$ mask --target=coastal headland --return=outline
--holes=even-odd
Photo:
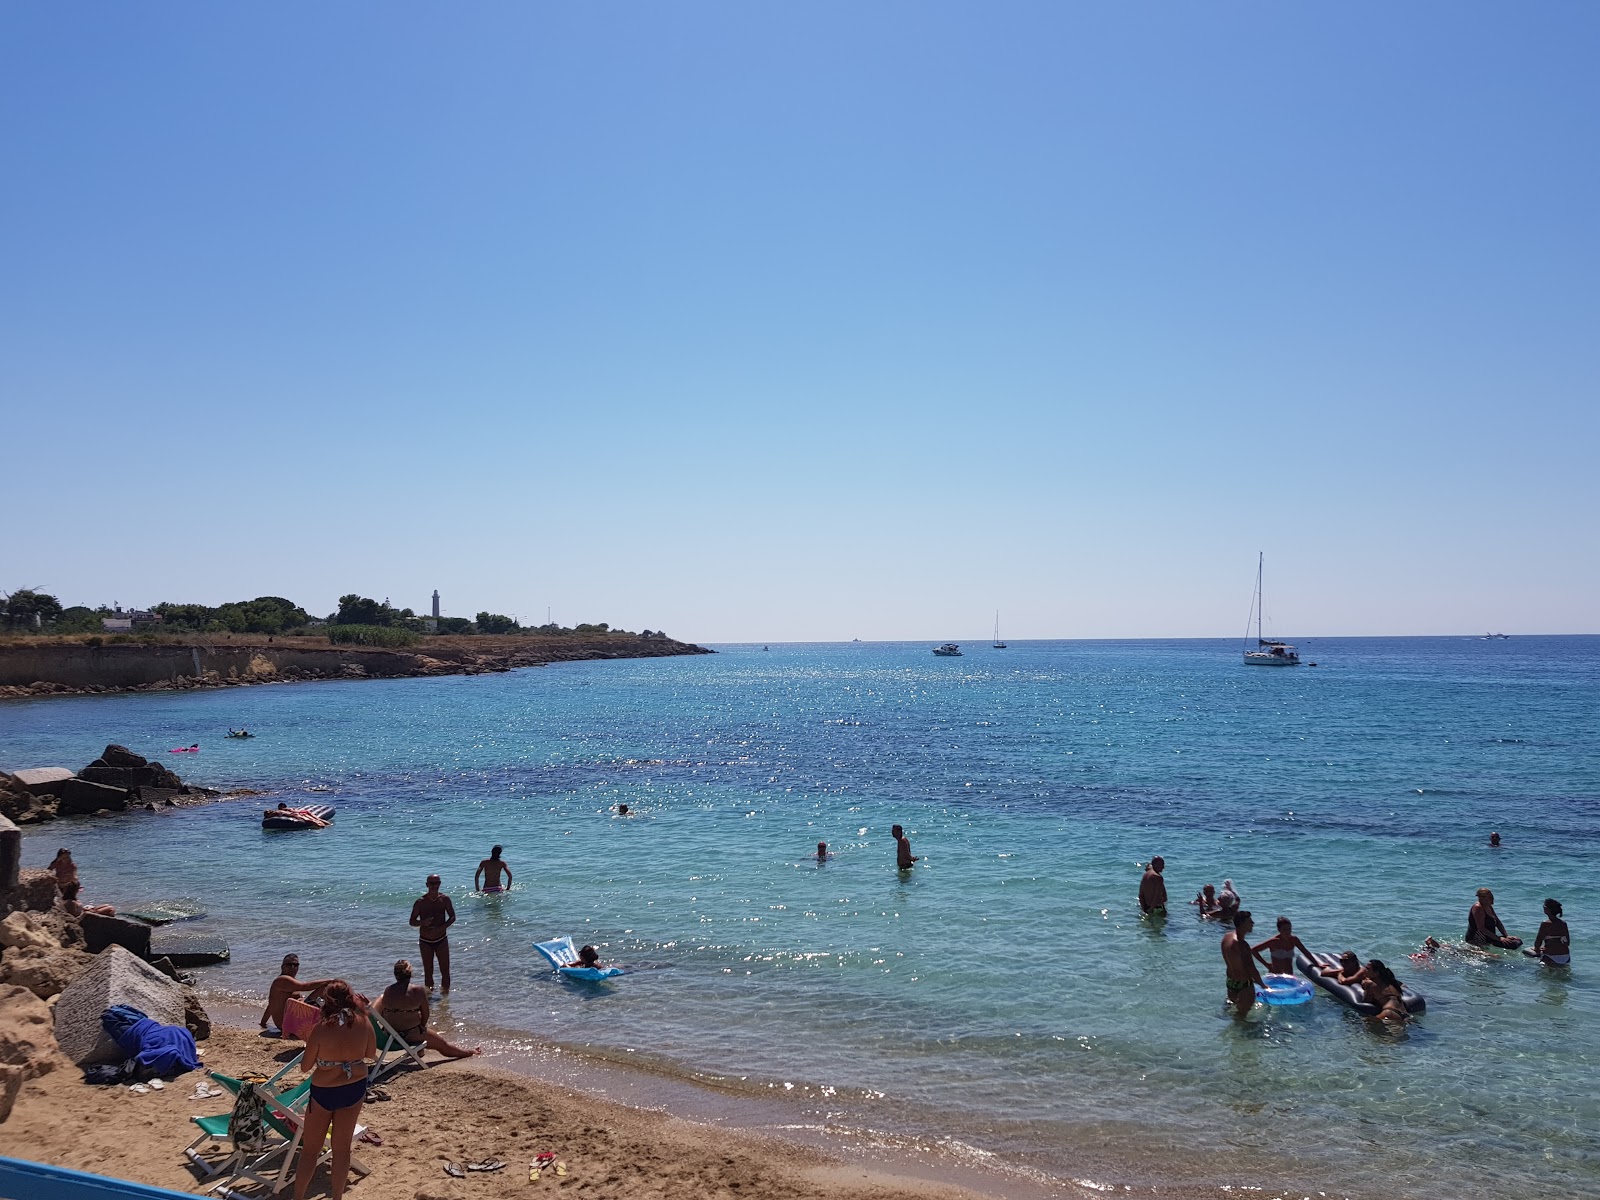
[[[483,674],[566,661],[662,657],[713,653],[708,649],[656,634],[574,632],[559,634],[423,636],[403,648],[331,642],[320,636],[266,636],[250,634],[185,635],[151,634],[123,639],[88,636],[50,638],[24,637],[0,641],[0,699],[142,691],[160,691],[298,681]]]

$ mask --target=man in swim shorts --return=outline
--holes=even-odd
[[[300,963],[297,954],[285,955],[281,963],[279,976],[270,984],[268,1001],[260,1020],[260,1028],[266,1032],[270,1019],[274,1028],[281,1033],[286,1003],[289,998],[302,992],[309,993],[307,1001],[315,1003],[319,992],[335,981],[331,979],[302,982],[296,978]]]
[[[474,889],[486,893],[495,894],[509,890],[512,883],[512,873],[510,867],[501,858],[503,847],[499,845],[492,846],[490,857],[480,862],[474,877]],[[505,881],[503,887],[500,881],[503,872]]]
[[[1152,858],[1141,880],[1138,893],[1139,904],[1143,914],[1147,916],[1162,916],[1166,915],[1167,891],[1162,873],[1164,869],[1164,857],[1157,855]]]
[[[905,835],[901,825],[897,824],[892,827],[891,832],[897,843],[897,869],[901,871],[910,870],[915,862],[920,859],[912,854],[909,840]]]
[[[436,873],[427,877],[427,893],[414,902],[409,923],[419,931],[419,952],[423,962],[426,988],[430,993],[434,986],[434,963],[438,961],[442,996],[449,994],[451,982],[449,949],[447,937],[448,928],[456,922],[456,914],[450,897],[441,893],[441,878]]]
[[[1221,953],[1225,964],[1227,1002],[1235,1007],[1237,1014],[1242,1017],[1247,1014],[1256,1002],[1255,988],[1262,982],[1248,939],[1253,926],[1253,920],[1249,911],[1241,910],[1234,915],[1234,929],[1222,936]]]

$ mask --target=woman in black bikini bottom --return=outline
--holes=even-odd
[[[368,1085],[368,1069],[376,1060],[376,1040],[372,1021],[346,981],[336,980],[325,989],[321,1019],[308,1034],[301,1062],[302,1070],[312,1071],[309,1103],[306,1110],[294,1188],[294,1200],[305,1200],[327,1132],[332,1125],[331,1199],[342,1200],[351,1158],[351,1145]]]

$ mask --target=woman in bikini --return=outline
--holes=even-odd
[[[1479,888],[1476,894],[1476,902],[1469,911],[1465,942],[1475,946],[1496,946],[1508,949],[1516,949],[1522,945],[1521,939],[1508,934],[1504,924],[1495,912],[1493,892],[1487,888]]]
[[[455,1045],[427,1027],[431,1011],[428,990],[412,983],[413,968],[408,960],[400,959],[394,965],[395,982],[385,989],[373,1006],[398,1035],[412,1046],[423,1045],[450,1058],[462,1058],[480,1054],[480,1048],[468,1049]]]
[[[1548,966],[1565,967],[1570,965],[1570,936],[1568,927],[1562,916],[1562,905],[1556,899],[1545,899],[1543,908],[1547,918],[1540,926],[1535,939],[1533,951],[1524,951]]]
[[[1373,1019],[1393,1023],[1403,1023],[1409,1019],[1409,1013],[1404,1006],[1401,982],[1381,960],[1373,959],[1368,962],[1365,968],[1366,978],[1362,984],[1367,1001],[1379,1008]]]
[[[377,1060],[375,1035],[364,1006],[344,980],[335,980],[324,992],[322,1016],[307,1038],[300,1067],[312,1071],[309,1101],[305,1115],[294,1189],[295,1200],[305,1200],[330,1124],[332,1128],[331,1200],[342,1200],[349,1171],[351,1145],[368,1085],[368,1067]]]
[[[1252,947],[1252,952],[1259,961],[1268,962],[1261,957],[1264,950],[1270,955],[1269,970],[1273,974],[1288,975],[1294,974],[1295,954],[1297,950],[1309,960],[1313,960],[1311,953],[1293,933],[1291,921],[1286,917],[1280,916],[1276,921],[1277,932],[1274,936]]]

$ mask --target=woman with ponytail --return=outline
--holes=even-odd
[[[300,1067],[313,1072],[295,1179],[294,1200],[305,1199],[330,1123],[332,1127],[332,1153],[330,1187],[332,1200],[342,1200],[349,1169],[352,1142],[368,1084],[368,1069],[376,1060],[376,1038],[364,1001],[342,980],[335,980],[324,990],[322,1016],[307,1037]]]
[[[1570,931],[1562,916],[1562,905],[1557,899],[1547,898],[1543,906],[1546,919],[1540,926],[1535,939],[1533,950],[1523,952],[1542,961],[1545,965],[1565,967],[1570,965]]]

